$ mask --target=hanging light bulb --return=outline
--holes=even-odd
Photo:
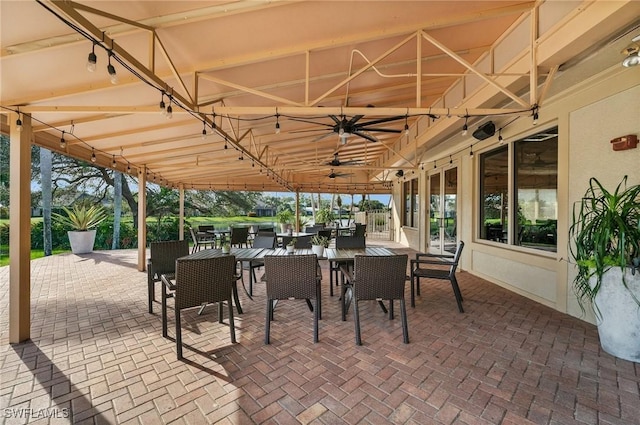
[[[473,157],[474,155],[473,149],[473,145],[471,145],[470,148],[470,156]]]
[[[206,139],[207,135],[206,126],[206,121],[203,120],[203,124],[202,137],[203,140]]]
[[[278,115],[276,112],[276,119],[275,130],[275,134],[280,134],[279,113]]]
[[[131,166],[129,162],[127,164],[127,170],[126,168],[127,173],[131,173]]]
[[[95,153],[94,148],[92,148],[92,152],[91,157],[90,159],[92,163],[95,163],[97,160]]]
[[[166,110],[166,106],[164,100],[164,92],[162,92],[162,96],[161,101],[159,104],[160,111],[162,115],[166,116],[167,112]]]
[[[225,150],[228,149],[227,140],[226,136],[225,138],[225,142],[224,147]]]
[[[66,147],[66,142],[64,138],[65,131],[62,131],[62,133],[60,141],[60,147],[61,149],[65,149]]]
[[[18,117],[16,121],[16,130],[19,132],[23,131],[22,130],[22,124],[23,124],[19,114]]]
[[[407,114],[405,117],[404,134],[408,136],[409,134],[408,116]]]
[[[534,126],[537,125],[539,116],[538,114],[538,110],[539,109],[535,108],[533,114],[533,121],[532,123]]]
[[[114,54],[111,52],[109,52],[109,60],[107,68],[108,73],[110,76],[111,83],[115,85],[116,84],[118,83],[118,77],[115,68],[111,63],[111,56]]]
[[[116,168],[117,167],[117,163],[115,159],[115,155],[113,155],[112,160],[112,168]]]
[[[436,163],[436,161],[434,161],[434,167],[432,168],[436,169],[437,168]]]
[[[87,71],[91,72],[95,72],[96,68],[97,61],[97,57],[95,53],[95,42],[92,46],[92,52],[89,53],[87,63],[86,65]]]
[[[451,154],[450,157],[449,165],[450,164],[452,164],[453,163]]]
[[[462,132],[462,136],[466,136],[468,133],[468,116],[465,116],[465,122],[463,126]]]
[[[498,138],[499,144],[503,144],[504,142],[504,140],[501,134],[502,128],[499,129],[499,134]]]
[[[167,119],[172,119],[173,116],[172,113],[173,110],[171,104],[171,98],[169,98],[169,104],[166,109],[166,115]]]

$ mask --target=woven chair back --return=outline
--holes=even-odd
[[[185,258],[177,260],[176,265],[175,290],[175,305],[177,309],[182,309],[199,306],[205,303],[212,303],[231,300],[232,286],[235,279],[235,272],[236,262],[233,254],[219,257],[200,259],[191,259]]]
[[[366,243],[364,235],[359,237],[354,236],[337,236],[335,241],[335,245],[337,249],[353,249],[366,248]]]
[[[178,241],[165,241],[151,242],[150,247],[150,257],[154,275],[155,274],[160,274],[171,273],[175,271],[176,263],[176,259],[189,255],[189,245],[187,240],[180,240]]]
[[[354,276],[353,289],[355,298],[361,300],[384,299],[388,300],[393,299],[400,299],[404,297],[404,292],[408,255],[375,256],[356,255],[354,261]]]
[[[317,256],[313,254],[310,255],[265,256],[264,261],[266,280],[266,290],[268,299],[286,299],[290,298],[301,299],[316,299],[316,293],[317,277],[316,273],[317,263]]]
[[[275,233],[265,233],[259,232],[255,237],[253,241],[253,248],[266,248],[271,249],[275,248],[276,240]]]

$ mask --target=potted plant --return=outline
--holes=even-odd
[[[315,222],[318,223],[322,223],[328,226],[329,225],[336,220],[335,214],[327,207],[317,210]]]
[[[230,242],[226,241],[222,244],[221,249],[223,254],[229,254],[231,249],[231,247]]]
[[[295,243],[297,242],[296,238],[292,238],[286,246],[286,249],[288,253],[293,253],[295,248]]]
[[[72,229],[68,233],[71,249],[74,254],[92,253],[95,240],[96,231],[95,227],[107,218],[107,216],[103,208],[97,205],[88,206],[77,204],[70,209],[66,207],[62,207],[67,216],[61,214],[53,213],[54,219],[63,225]]]
[[[574,288],[580,307],[584,313],[585,305],[591,305],[595,313],[601,344],[605,351],[615,356],[640,363],[640,276],[640,185],[626,186],[627,176],[625,176],[613,192],[607,191],[597,179],[591,178],[585,195],[574,205],[573,220],[569,230],[570,238],[574,243],[570,247],[571,255],[577,265],[577,275],[574,280]]]
[[[311,237],[312,251],[319,257],[324,257],[324,249],[329,247],[329,239],[325,236],[321,236],[317,234]]]
[[[283,209],[278,212],[276,216],[278,223],[280,223],[281,227],[281,231],[282,233],[286,232],[288,227],[292,221],[293,219],[293,213],[288,209]]]

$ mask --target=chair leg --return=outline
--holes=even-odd
[[[167,338],[168,334],[167,313],[167,289],[163,282],[162,287],[161,301],[162,321],[162,336],[166,338]]]
[[[218,302],[218,321],[221,325],[223,322],[223,313],[224,303],[222,302]],[[230,310],[233,310],[230,300],[229,301]]]
[[[416,276],[415,276],[412,271],[411,275],[410,290],[410,304],[413,309],[415,306],[415,282]]]
[[[265,338],[264,343],[266,344],[270,344],[270,323],[272,319],[272,307],[273,303],[271,299],[267,299],[266,308],[265,332]]]
[[[306,298],[308,299],[305,299],[306,302],[310,311],[313,312],[314,312],[314,308],[310,300],[310,299]]]
[[[242,308],[240,302],[238,294],[237,283],[235,280],[232,286],[232,290],[233,296],[238,313],[239,314],[243,314]],[[230,308],[232,308],[232,306],[230,303]]]
[[[153,314],[153,303],[155,299],[155,283],[153,277],[153,273],[151,270],[147,270],[148,280],[148,310],[150,314]]]
[[[408,329],[408,323],[406,311],[406,307],[404,298],[401,298],[400,301],[401,317],[402,321],[403,335],[403,342],[406,344],[410,343],[409,342]]]
[[[181,332],[181,322],[180,311],[176,306],[175,310],[176,332],[176,341],[177,359],[182,361],[183,357],[182,347]]]
[[[450,281],[451,279],[451,282],[454,293],[459,310],[459,312],[464,313],[464,310],[462,304],[462,297],[461,292],[456,279],[455,275],[452,275]]]
[[[421,277],[417,276],[416,281],[416,293],[419,297],[421,295],[420,290],[420,278]]]
[[[233,309],[231,306],[231,299],[229,299],[228,302],[229,306],[230,306],[229,310],[229,314],[230,332],[231,342],[235,344],[237,341],[236,342],[235,326]],[[223,303],[221,301],[219,310],[222,312],[222,307]]]
[[[395,300],[391,299],[389,301],[389,309],[388,307],[389,314],[389,318],[390,320],[394,320],[394,301]]]
[[[362,345],[361,336],[360,326],[359,313],[358,304],[358,300],[354,298],[353,303],[354,317],[355,335],[356,345]]]
[[[332,262],[329,263],[330,279],[330,296],[333,296],[334,294],[333,288],[334,284],[334,266]]]
[[[316,307],[314,311],[314,343],[317,343],[319,340],[319,319],[320,313],[319,298],[316,298]]]

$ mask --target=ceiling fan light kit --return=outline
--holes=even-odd
[[[473,133],[473,137],[479,140],[484,140],[491,137],[495,134],[495,125],[492,121],[488,121],[488,122],[482,125],[476,129]]]

